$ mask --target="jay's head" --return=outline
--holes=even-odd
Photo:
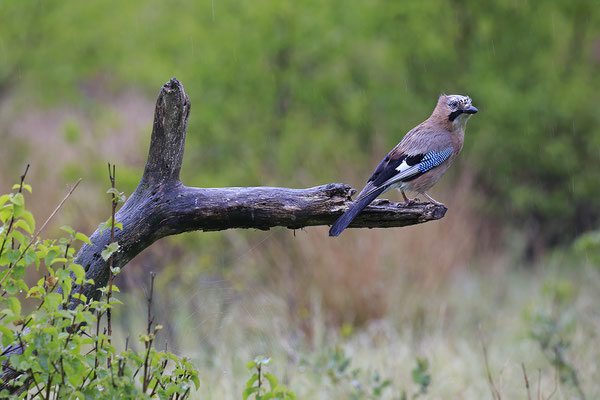
[[[464,127],[470,116],[478,112],[478,109],[473,106],[471,98],[467,96],[459,95],[447,95],[443,94],[440,97],[434,113],[443,118],[456,127]]]

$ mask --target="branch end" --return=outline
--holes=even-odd
[[[152,136],[148,159],[142,181],[147,186],[155,186],[159,183],[179,181],[179,172],[182,164],[187,126],[191,105],[189,98],[185,92],[182,83],[173,77],[162,86],[156,103]]]

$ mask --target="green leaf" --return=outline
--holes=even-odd
[[[23,206],[24,206],[24,195],[23,197],[22,193],[16,193],[12,195],[11,196],[11,201],[14,205]]]
[[[6,301],[7,305],[14,315],[20,315],[21,311],[21,306],[20,302],[17,298],[13,297],[9,297],[4,300]]]
[[[87,297],[84,295],[80,293],[76,293],[72,295],[72,297],[84,303],[88,302],[87,301]]]
[[[76,278],[76,283],[78,283],[78,284],[82,283],[85,278],[85,271],[83,267],[81,265],[73,263],[69,267],[69,268],[74,274]]]
[[[268,372],[266,372],[265,371],[264,376],[269,382],[272,391],[278,384],[278,379],[272,374]]]
[[[257,392],[260,389],[257,387],[249,387],[245,388],[242,394],[242,396],[243,400],[247,400],[250,395]]]
[[[111,255],[118,251],[119,247],[118,242],[114,242],[106,246],[106,249],[101,252],[102,259],[103,258],[106,262],[110,257]]]
[[[91,244],[91,242],[88,236],[80,232],[77,232],[75,235],[75,239],[83,242],[89,244]]]
[[[27,245],[29,242],[29,241],[20,231],[16,231],[16,230],[12,232],[11,235],[22,247],[27,246]]]
[[[67,263],[67,259],[63,257],[58,257],[53,259],[52,260],[50,264],[51,265],[52,265],[56,263]]]
[[[13,331],[3,324],[0,324],[0,332],[2,336],[1,342],[3,347],[5,347],[13,343],[15,339],[15,336]]]
[[[110,220],[108,221],[103,222],[98,225],[98,229],[100,232],[102,234],[105,228],[106,229],[109,225]]]
[[[10,199],[10,195],[6,194],[2,195],[0,195],[0,207],[1,207]]]
[[[20,219],[16,221],[13,226],[15,228],[20,228],[31,235],[33,235],[33,231],[24,219]]]
[[[123,192],[119,192],[116,188],[111,188],[107,190],[108,195],[109,194],[114,194],[115,196],[115,201],[120,202],[125,202],[126,198],[125,194]]]
[[[252,387],[257,380],[258,382],[259,377],[257,373],[256,373],[251,376],[251,377],[246,383],[246,387]]]
[[[26,210],[22,212],[21,217],[21,218],[25,220],[29,226],[32,233],[32,235],[35,230],[35,225],[36,227],[35,220],[33,214],[29,211]]]
[[[56,293],[50,293],[45,297],[44,304],[48,311],[54,311],[58,310],[58,308],[62,300],[62,296],[60,294]]]
[[[66,225],[64,225],[60,227],[60,229],[68,233],[72,236],[75,234],[75,230],[71,227]]]
[[[191,376],[191,380],[192,380],[195,386],[196,390],[198,390],[200,386],[200,382],[198,376],[195,374]]]
[[[41,297],[42,293],[46,292],[45,291],[44,289],[38,286],[33,286],[35,287],[30,288],[28,292],[26,297],[28,298],[31,297],[35,297],[36,298]]]
[[[5,206],[0,209],[0,222],[4,224],[9,218],[13,216],[13,206],[11,205],[9,206]]]

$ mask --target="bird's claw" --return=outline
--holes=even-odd
[[[404,202],[402,203],[401,204],[402,207],[407,207],[415,204],[420,202],[420,198],[416,197],[411,199],[410,198],[406,198]]]
[[[430,202],[431,203],[437,206],[441,206],[446,207],[443,203],[439,202],[438,201],[434,199],[426,193],[423,193],[423,194]]]

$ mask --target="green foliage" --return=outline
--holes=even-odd
[[[101,257],[106,261],[116,252],[118,251],[119,247],[118,242],[113,242],[106,246],[106,249],[101,252]]]
[[[248,381],[242,395],[243,400],[251,399],[260,400],[278,399],[283,400],[295,400],[296,396],[294,392],[290,390],[284,385],[280,384],[277,378],[269,372],[265,372],[264,370],[272,361],[272,359],[258,356],[254,361],[249,362],[246,366],[249,371],[254,372]],[[269,389],[265,385],[265,380],[267,380],[269,384]]]
[[[600,266],[600,229],[595,231],[589,232],[583,235],[576,240],[574,244],[574,249],[577,254],[584,256],[592,263],[597,266]]]
[[[511,219],[519,227],[527,223],[535,240],[554,241],[572,237],[599,222],[600,170],[597,166],[600,141],[599,85],[597,39],[600,32],[600,9],[593,0],[536,2],[495,1],[491,4],[474,0],[405,3],[380,0],[348,3],[342,0],[283,2],[277,0],[189,2],[176,6],[160,1],[51,1],[27,0],[0,4],[0,88],[15,85],[15,75],[22,92],[46,102],[80,102],[87,111],[100,87],[104,92],[134,85],[154,97],[158,84],[175,75],[184,82],[193,104],[185,163],[202,168],[184,168],[184,179],[191,184],[209,186],[280,184],[298,185],[353,178],[348,171],[349,160],[366,175],[351,184],[360,185],[374,165],[368,160],[393,146],[405,132],[427,116],[440,92],[469,93],[481,111],[469,124],[464,158],[475,168],[486,211]],[[76,128],[68,127],[68,137],[74,140]]]
[[[140,342],[144,344],[144,350],[137,352],[125,346],[125,350],[120,351],[111,343],[110,328],[108,334],[103,319],[120,302],[113,297],[103,295],[99,301],[88,299],[77,288],[93,282],[85,277],[84,267],[74,263],[75,245],[90,242],[89,238],[67,226],[61,228],[66,235],[56,240],[34,237],[35,221],[26,209],[22,189],[32,190],[28,185],[16,185],[19,192],[0,196],[0,285],[4,294],[0,302],[0,340],[3,350],[0,360],[4,368],[26,372],[10,384],[14,387],[26,386],[21,398],[28,395],[39,396],[44,399],[57,398],[113,399],[118,398],[186,398],[193,387],[199,387],[198,374],[187,359],[153,349],[152,344],[161,326],[152,327],[150,322],[147,334],[140,335]],[[43,273],[43,277],[30,284],[33,266]],[[118,292],[118,287],[101,288],[101,293]],[[112,253],[118,249],[118,243],[113,243],[105,250]],[[24,351],[11,354],[10,350],[21,346]],[[0,396],[7,396],[9,391],[5,389]]]
[[[419,389],[417,393],[412,397],[415,398],[421,394],[426,394],[429,386],[431,382],[431,376],[428,370],[429,366],[429,362],[427,359],[417,358],[416,361],[417,364],[413,370],[411,371],[413,382],[417,384]]]
[[[572,303],[575,296],[575,289],[569,281],[562,279],[555,279],[547,282],[543,285],[541,292],[545,300],[547,308],[528,312],[526,315],[530,321],[530,337],[538,343],[547,360],[556,370],[561,382],[570,386],[576,391],[580,399],[585,399],[585,395],[581,386],[576,366],[570,360],[568,354],[570,349],[575,327],[575,322],[572,307]]]
[[[107,220],[108,221],[103,222],[98,225],[98,229],[102,235],[105,229],[110,229],[113,225],[115,229],[119,229],[122,230],[123,224],[116,221],[113,222],[112,217]]]
[[[111,194],[114,195],[114,199],[113,201],[118,204],[119,203],[124,203],[126,200],[126,195],[122,192],[119,191],[115,188],[111,188],[107,190],[107,194]]]
[[[366,373],[360,368],[351,368],[352,359],[346,355],[343,349],[336,347],[316,359],[312,367],[316,372],[328,377],[332,385],[343,393],[345,398],[356,400],[379,399],[387,398],[386,392],[400,392],[395,388],[391,379],[382,377],[379,372],[375,370],[370,374]],[[431,382],[431,376],[428,370],[429,364],[427,359],[416,358],[416,367],[411,371],[412,381],[417,386],[417,390],[409,397],[406,390],[402,390],[400,399],[404,400],[409,399],[415,399],[426,393]]]

